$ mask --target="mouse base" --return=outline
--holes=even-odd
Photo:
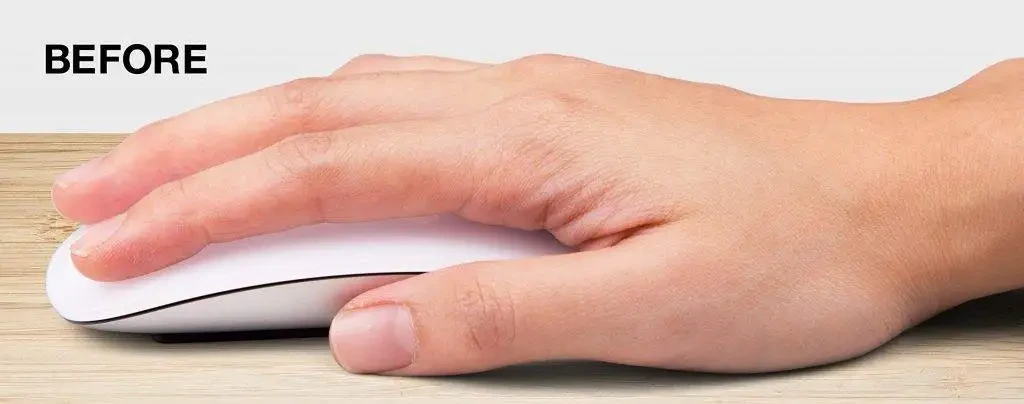
[[[157,342],[167,344],[221,342],[289,339],[314,338],[326,338],[329,332],[329,328],[305,328],[301,329],[264,330],[250,331],[211,332],[151,334],[152,339]]]

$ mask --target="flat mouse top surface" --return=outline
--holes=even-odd
[[[301,227],[282,232],[211,245],[195,256],[159,271],[140,277],[118,282],[95,282],[81,274],[71,261],[70,246],[85,229],[76,230],[54,253],[47,271],[46,286],[51,303],[61,316],[72,322],[92,322],[119,317],[184,301],[258,287],[288,284],[296,281],[367,275],[423,273],[467,262],[508,259],[562,253],[569,250],[546,232],[517,230],[468,222],[458,217],[444,215],[427,217],[341,224],[329,223]]]

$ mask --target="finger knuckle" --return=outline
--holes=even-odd
[[[380,54],[361,54],[349,60],[343,67],[346,68],[365,68],[374,67],[387,62],[391,61],[394,57]]]
[[[479,352],[491,352],[505,349],[513,345],[516,338],[516,325],[514,303],[510,295],[497,285],[494,281],[486,279],[477,273],[466,278],[456,292],[455,300],[461,316],[465,320],[470,348]]]
[[[327,133],[313,133],[293,136],[279,142],[274,149],[276,153],[270,160],[276,163],[276,168],[282,170],[290,176],[305,176],[312,171],[325,164],[333,149],[335,141],[334,136]]]
[[[185,178],[168,182],[156,188],[137,204],[136,211],[140,211],[151,217],[163,217],[166,219],[173,219],[177,217],[186,215],[189,212],[183,211],[194,205],[189,200],[198,196],[191,188],[189,179]]]
[[[323,98],[321,94],[323,80],[319,78],[299,78],[272,88],[268,95],[268,99],[275,118],[284,121],[300,131],[309,127],[311,123],[317,118],[318,112],[323,108]]]
[[[559,159],[567,164],[573,159],[565,153],[565,147],[578,131],[576,123],[581,120],[588,103],[583,99],[564,92],[541,89],[533,89],[521,93],[508,99],[497,107],[501,119],[519,126],[514,130],[506,131],[499,140],[504,148],[508,150],[520,161],[529,161],[538,168]]]
[[[166,118],[148,123],[135,130],[132,136],[134,138],[149,138],[161,135],[167,132],[168,127],[175,123],[176,119],[172,118]]]
[[[160,186],[154,191],[153,199],[164,201],[177,201],[189,199],[189,193],[188,186],[183,178],[178,180],[174,180]]]
[[[545,53],[540,53],[523,57],[513,62],[525,67],[551,68],[566,67],[577,67],[583,65],[583,60],[578,58],[559,54]]]
[[[558,183],[557,179],[565,173],[578,168],[594,139],[580,135],[586,120],[587,101],[564,92],[539,89],[533,89],[512,97],[497,107],[498,120],[504,121],[509,128],[493,139],[503,152],[497,160],[506,164],[495,164],[481,182],[481,188],[503,190],[509,188],[506,178],[528,178],[527,182],[536,187],[545,188]],[[535,205],[537,223],[546,223],[548,205],[544,203],[539,204],[522,196],[533,194],[527,191],[517,192],[492,192],[478,197],[471,206],[518,206],[526,211]],[[531,167],[528,173],[521,172],[521,167]]]
[[[538,77],[550,75],[559,75],[576,70],[585,68],[589,63],[583,59],[557,54],[534,54],[517,59],[506,63],[506,66],[512,74],[530,77]]]
[[[298,189],[298,194],[303,205],[316,220],[325,220],[330,210],[328,203],[330,197],[326,196],[337,170],[331,163],[334,159],[336,138],[328,133],[311,133],[288,138],[278,143],[274,148],[275,152],[267,159],[270,169],[280,172],[285,181]]]
[[[573,115],[583,110],[586,104],[584,99],[566,92],[539,88],[534,88],[515,95],[506,100],[503,107],[511,110],[515,113],[522,114],[533,119],[554,119],[561,117]]]

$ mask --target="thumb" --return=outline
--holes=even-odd
[[[369,291],[351,301],[334,319],[330,333],[331,345],[336,361],[349,372],[401,375],[445,375],[477,372],[514,364],[545,360],[602,359],[619,354],[612,350],[633,346],[631,320],[635,319],[637,283],[652,283],[657,272],[642,268],[645,255],[632,253],[621,245],[605,249],[506,261],[472,263],[427,273]]]

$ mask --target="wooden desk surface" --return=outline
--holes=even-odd
[[[757,376],[726,376],[684,373],[589,363],[549,364],[517,367],[470,376],[439,378],[401,378],[348,375],[333,363],[325,338],[197,344],[159,344],[148,338],[116,336],[82,330],[64,322],[51,309],[44,294],[44,268],[55,246],[75,228],[56,213],[49,200],[53,176],[109,149],[122,138],[114,135],[0,135],[0,401],[41,398],[47,401],[104,402],[180,401],[184,399],[281,402],[290,397],[319,401],[352,397],[358,402],[388,402],[414,398],[424,402],[502,401],[531,402],[548,399],[558,402],[635,401],[663,398],[667,402],[827,402],[860,403],[869,398],[884,402],[943,402],[958,399],[987,399],[1004,402],[1024,402],[1024,292],[1014,292],[969,303],[916,328],[870,355],[840,364],[808,370]]]

